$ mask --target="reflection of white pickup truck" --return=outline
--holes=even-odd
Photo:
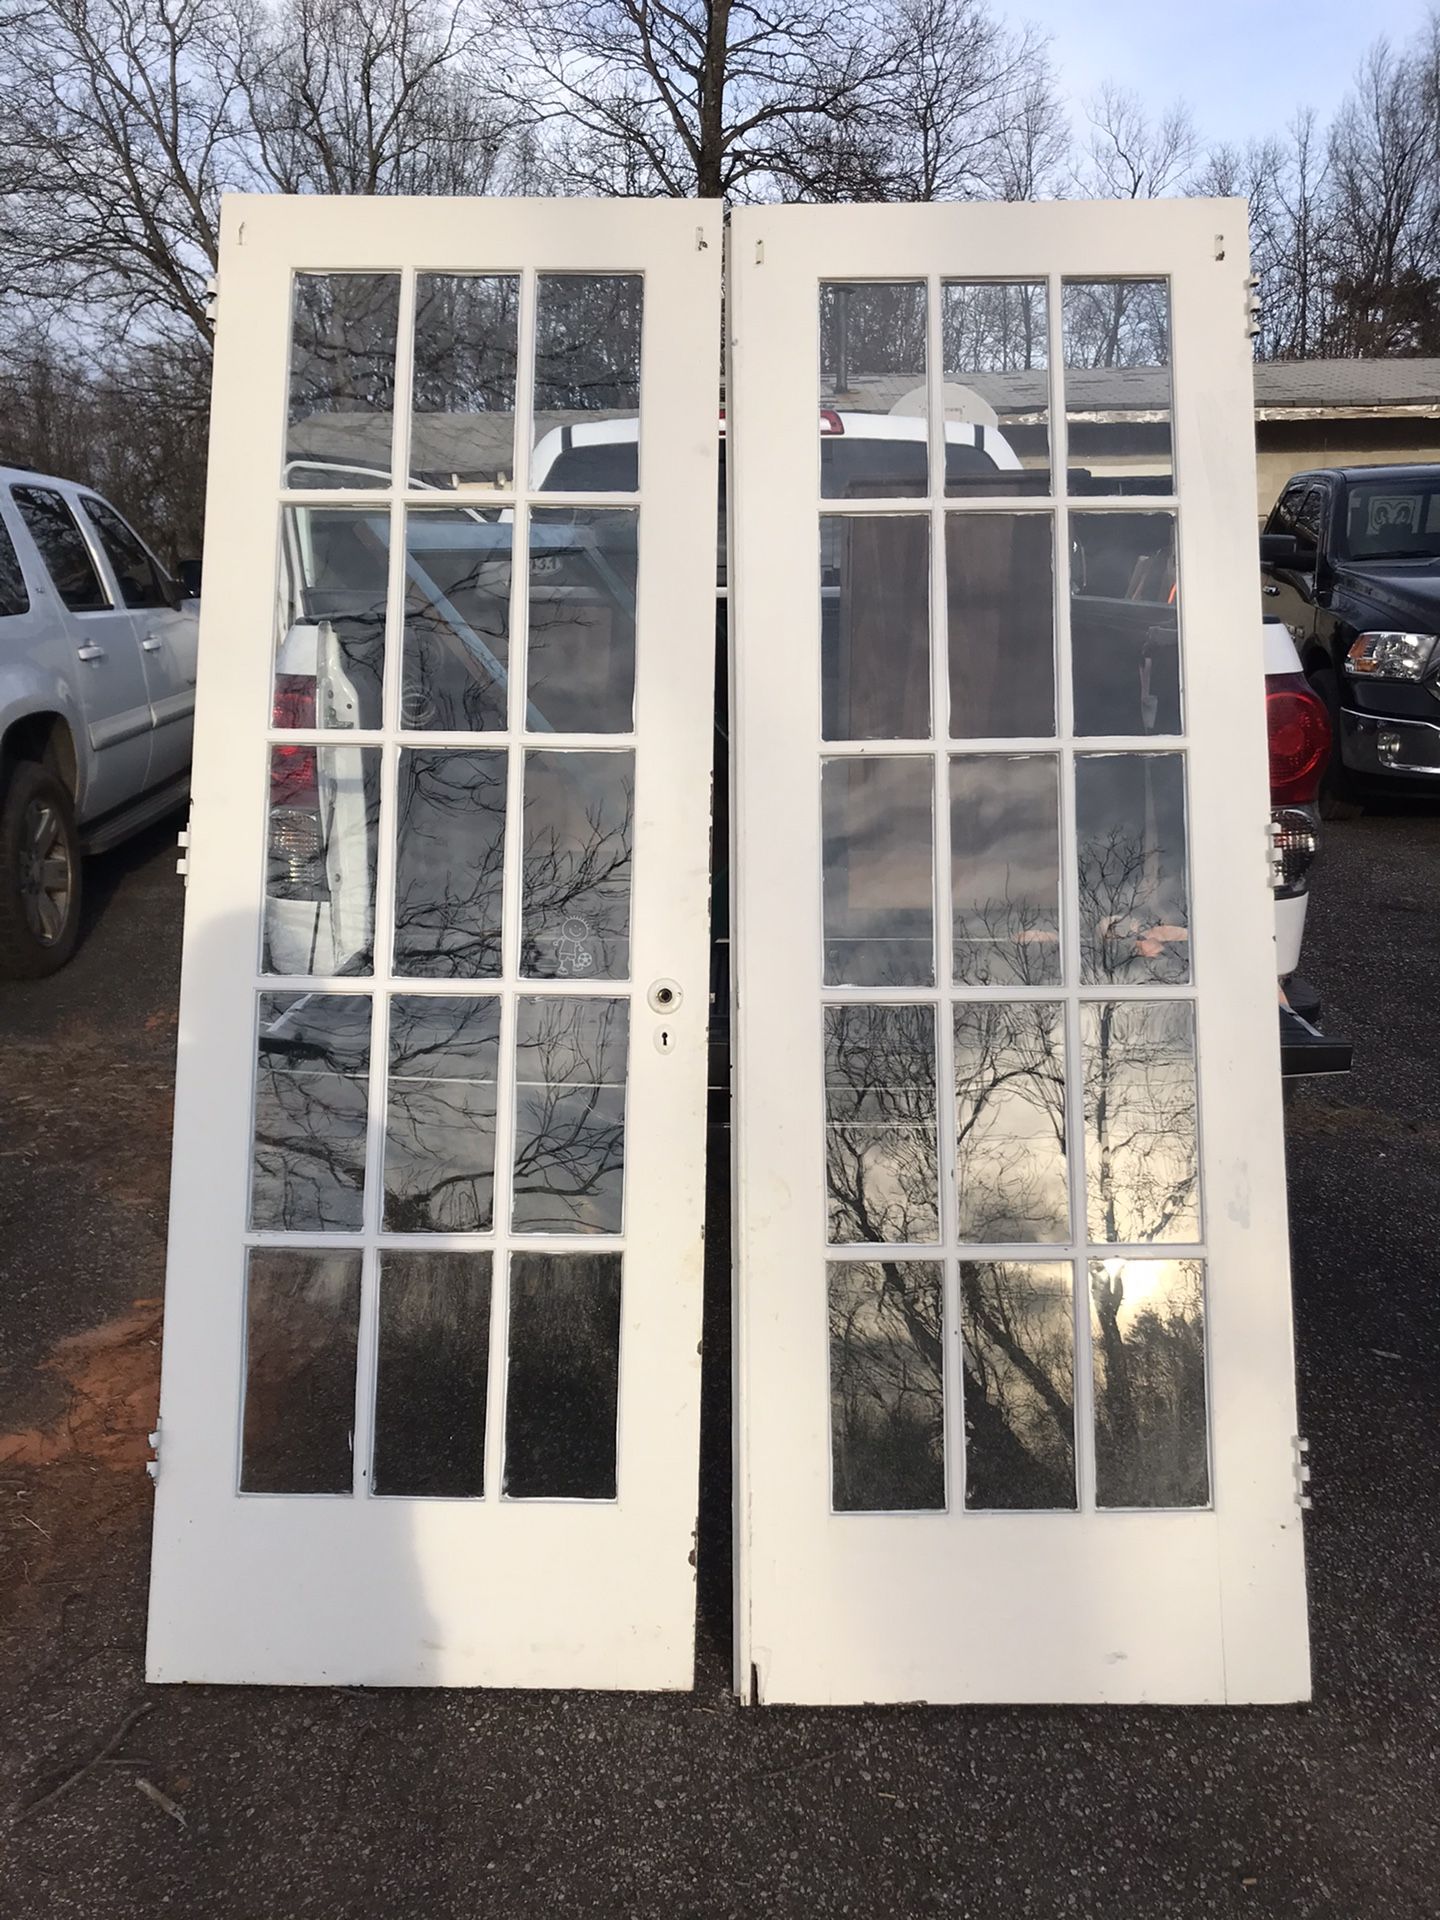
[[[105,850],[184,803],[189,786],[196,664],[197,608],[113,507],[81,486],[22,470],[0,468],[0,975],[35,978],[61,967],[73,951],[79,932],[82,855]]]

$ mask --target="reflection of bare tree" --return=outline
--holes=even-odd
[[[966,1437],[966,1505],[973,1509],[1073,1508],[1076,1501],[1074,1477],[1073,1326],[1070,1266],[1008,1262],[961,1263],[960,1273]]]
[[[1197,1239],[1199,1231],[1193,1009],[1189,1001],[1105,1002],[1087,1004],[1082,1010],[1085,1051],[1085,1098],[1089,1229],[1092,1240],[1114,1243]]]
[[[380,1283],[372,1490],[378,1495],[476,1497],[483,1495],[492,1261],[489,1252],[389,1252],[383,1256]]]
[[[406,727],[482,732],[503,731],[507,724],[509,627],[511,577],[510,530],[464,513],[411,512],[407,545],[407,584],[401,718]],[[437,528],[450,536],[450,546],[435,545]]]
[[[246,1380],[241,1484],[244,1491],[276,1493],[350,1493],[352,1485],[352,1433],[354,1417],[361,1262],[359,1251],[305,1251],[265,1248],[249,1254],[246,1297]]]
[[[368,996],[269,994],[260,996],[251,1223],[257,1229],[359,1231],[362,1221],[368,1100],[370,1001]]]
[[[947,283],[942,290],[942,332],[945,376],[976,373],[1024,371],[1048,366],[1047,290],[1044,282],[1013,282],[1009,283]]]
[[[943,1508],[945,1491],[941,1268],[933,1263],[885,1261],[876,1263],[831,1263],[828,1271],[832,1429],[833,1506],[842,1512]]]
[[[1057,985],[1061,976],[1058,905],[1042,904],[1030,898],[1009,896],[962,906],[957,900],[953,944],[953,964],[955,982],[971,985]]]
[[[1084,283],[1070,281],[1064,288],[1063,327],[1067,368],[1102,369],[1167,366],[1169,358],[1169,320],[1168,287],[1164,281],[1115,280]]]
[[[1209,1490],[1204,1351],[1203,1267],[1199,1261],[1159,1262],[1093,1262],[1091,1280],[1094,1338],[1097,1501],[1103,1507],[1192,1507],[1208,1505]],[[1139,1304],[1127,1304],[1127,1287],[1141,1291]]]
[[[832,1243],[927,1243],[938,1234],[938,1161],[934,1011],[928,1006],[832,1005],[825,1008],[827,1115],[826,1141],[829,1235]]]
[[[536,348],[534,403],[537,415],[558,411],[637,410],[639,403],[639,375],[644,282],[642,276],[626,274],[545,274],[537,277]]]
[[[1102,834],[1080,840],[1078,854],[1081,977],[1085,982],[1183,983],[1189,976],[1187,908],[1183,864],[1176,870],[1174,854],[1167,848],[1113,826]]]
[[[577,996],[521,999],[518,1010],[516,1044],[517,1091],[512,1223],[518,1229],[570,1232],[620,1232],[622,1223],[624,1136],[629,1007],[625,1000]]]
[[[634,775],[632,753],[538,752],[527,754],[522,891],[522,972],[531,977],[625,978],[629,963],[629,902],[632,860]]]
[[[970,1242],[1064,1241],[1068,1236],[1069,1211],[1065,1164],[1065,1083],[1062,1009],[1051,1002],[984,1002],[957,1005],[955,1011],[956,1171],[961,1239]]]
[[[511,1258],[504,1489],[511,1498],[613,1499],[618,1491],[616,1458],[622,1261],[621,1254],[561,1254],[515,1252]]]
[[[501,922],[507,761],[504,751],[404,751],[400,759],[395,897],[395,970],[409,975],[469,978],[498,975],[501,965]]]
[[[458,1000],[429,996],[395,997],[390,1002],[390,1051],[385,1170],[385,1227],[392,1231],[476,1231],[488,1228],[492,1220],[497,1073],[500,1018],[498,999]]]
[[[517,275],[421,274],[416,283],[413,389],[416,414],[514,413],[518,332],[519,279]]]
[[[289,418],[292,424],[316,413],[345,412],[384,413],[385,466],[389,467],[390,412],[393,407],[400,278],[399,273],[343,273],[339,274],[297,274],[294,284],[289,404]]]

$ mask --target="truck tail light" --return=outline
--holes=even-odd
[[[1301,673],[1266,676],[1266,702],[1272,807],[1312,805],[1317,799],[1321,780],[1330,757],[1332,732],[1327,708]]]
[[[313,744],[272,745],[270,768],[270,815],[268,861],[268,893],[272,899],[319,900],[328,896],[326,853],[320,803],[318,750]],[[312,676],[276,675],[273,723],[278,730],[315,728],[316,684]]]

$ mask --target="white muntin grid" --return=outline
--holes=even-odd
[[[820,985],[821,1010],[836,1005],[929,1006],[934,1016],[939,1235],[936,1241],[914,1244],[833,1242],[827,1238],[829,1194],[821,1196],[822,1275],[831,1263],[911,1262],[942,1269],[944,1509],[899,1510],[916,1522],[946,1515],[982,1520],[990,1509],[967,1509],[959,1278],[961,1265],[1000,1262],[1067,1268],[1071,1278],[1075,1509],[1033,1509],[1060,1519],[1122,1508],[1097,1509],[1090,1285],[1091,1261],[1201,1262],[1204,1329],[1204,1234],[1196,1015],[1196,944],[1191,917],[1188,979],[1179,985],[1082,983],[1075,778],[1077,756],[1171,754],[1181,759],[1187,841],[1190,822],[1183,587],[1178,591],[1181,730],[1173,735],[1076,735],[1070,599],[1071,515],[1165,513],[1179,521],[1179,479],[1171,430],[1172,486],[1158,494],[1070,496],[1062,302],[1065,284],[1095,284],[1077,275],[990,275],[988,284],[1044,284],[1047,308],[1047,425],[1051,486],[1046,494],[969,493],[947,497],[942,304],[944,286],[987,284],[986,277],[933,272],[926,279],[927,491],[906,498],[838,499],[819,494],[819,438],[815,450],[819,517],[927,516],[929,539],[928,604],[931,736],[924,739],[825,740],[814,717],[817,765],[841,758],[928,757],[932,762],[932,937],[936,985],[927,988]],[[985,1002],[1051,1004],[1061,1008],[1065,1093],[1065,1172],[1071,1228],[1066,1240],[979,1244],[959,1239],[953,1008]],[[1195,1110],[1198,1241],[1101,1243],[1089,1239],[1082,1007],[1098,1003],[1182,1002],[1191,1006],[1190,1078]],[[963,755],[1047,755],[1057,768],[1061,982],[1042,985],[952,985],[951,759]],[[1056,727],[1052,735],[969,738],[950,734],[946,516],[960,513],[1037,514],[1051,523]],[[1208,1506],[1215,1500],[1207,1329],[1205,1397]],[[837,1520],[873,1518],[878,1509],[835,1510]],[[823,871],[817,877],[816,921],[824,929]],[[1155,283],[1161,275],[1095,276]],[[823,1084],[819,1112],[829,1113]],[[906,275],[875,282],[894,286]],[[828,1276],[822,1291],[828,1317]]]
[[[489,1503],[502,1500],[509,1346],[510,1253],[624,1255],[626,1233],[517,1231],[511,1227],[517,1096],[516,1053],[518,1001],[589,998],[625,1002],[630,1010],[626,1052],[635,1044],[632,967],[619,979],[523,978],[520,968],[524,774],[532,750],[606,752],[628,757],[633,781],[640,749],[636,732],[562,733],[532,727],[526,707],[530,517],[532,508],[632,509],[641,536],[640,493],[538,490],[533,483],[535,333],[539,269],[485,267],[475,277],[514,273],[519,286],[512,484],[419,489],[409,484],[416,282],[428,269],[412,265],[396,270],[399,286],[390,483],[365,490],[278,488],[277,557],[289,511],[333,507],[389,518],[387,593],[380,729],[277,729],[268,711],[262,749],[268,762],[274,747],[312,746],[320,750],[372,749],[379,757],[371,971],[364,975],[279,975],[260,971],[268,844],[261,842],[252,1023],[262,994],[347,995],[371,1000],[362,1226],[347,1232],[254,1229],[246,1216],[244,1259],[255,1249],[362,1251],[351,1493],[282,1495],[287,1499],[334,1500],[369,1494],[374,1446],[382,1258],[396,1252],[463,1252],[490,1255],[490,1317],[483,1495],[388,1495],[375,1497]],[[389,1007],[393,998],[492,999],[500,1008],[491,1227],[471,1232],[392,1232],[384,1228],[386,1125],[389,1100]],[[399,755],[453,749],[507,754],[499,974],[485,977],[408,977],[393,968]],[[505,732],[406,729],[401,710],[407,569],[406,528],[410,510],[468,508],[508,514],[512,526]],[[632,864],[628,903],[633,937],[638,876]],[[255,1077],[251,1078],[249,1135],[255,1137]],[[242,1289],[241,1369],[248,1366]],[[634,675],[637,685],[644,637],[637,630]],[[616,1404],[623,1386],[623,1321]],[[644,320],[642,307],[641,386],[644,404]],[[244,1433],[236,1434],[237,1485]],[[572,1504],[565,1496],[523,1504]],[[619,276],[643,279],[643,271],[612,270]]]

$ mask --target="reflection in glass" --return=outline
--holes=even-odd
[[[868,283],[822,283],[819,294],[821,493],[826,498],[884,498],[925,496],[927,489],[926,289],[924,283]]]
[[[1060,982],[1058,768],[1054,756],[967,755],[951,757],[950,768],[953,976],[958,985],[1048,985]]]
[[[406,729],[486,732],[506,730],[508,696],[512,523],[496,509],[408,510],[406,520],[406,595],[400,723]]]
[[[291,488],[379,488],[390,484],[400,275],[396,273],[300,274],[294,277],[284,485]]]
[[[583,492],[612,490],[615,481],[613,445],[618,437],[634,442],[634,429],[623,437],[604,430],[599,423],[616,419],[635,420],[639,410],[644,277],[636,274],[540,274],[537,278],[534,450],[532,484],[537,488]]]
[[[1066,281],[1063,288],[1062,319],[1071,493],[1170,493],[1172,485],[1169,291],[1165,280]]]
[[[536,509],[530,514],[527,694],[531,730],[591,733],[632,730],[635,665],[638,513],[632,509]]]
[[[1049,405],[1047,288],[1038,282],[953,282],[942,285],[942,340],[948,439],[946,489],[948,495],[982,492],[996,494],[1048,492],[1050,484],[1048,416]]]
[[[619,1253],[560,1254],[516,1252],[510,1258],[508,1352],[506,1396],[504,1492],[507,1497],[613,1500],[617,1492],[617,1426],[622,1257]]]
[[[1062,1007],[1052,1003],[984,1001],[957,1005],[954,1010],[957,1141],[956,1171],[959,1239],[974,1245],[1064,1241],[1070,1236],[1065,1146],[1065,1081]]]
[[[380,748],[279,745],[271,748],[262,972],[289,975],[359,975],[373,970],[374,906],[379,808]]]
[[[628,976],[634,785],[633,753],[541,750],[526,754],[522,889],[521,972],[531,978],[623,979]]]
[[[406,750],[398,756],[394,968],[399,975],[459,978],[493,977],[501,972],[501,930],[507,762],[504,750]]]
[[[514,426],[519,290],[518,275],[419,274],[416,279],[413,398],[410,458],[411,484],[442,486],[473,484],[508,487],[514,482]]]
[[[350,1494],[362,1256],[358,1250],[256,1249],[247,1255],[245,1371],[241,1491],[268,1494]]]
[[[1095,1412],[1096,1501],[1100,1508],[1194,1508],[1210,1505],[1205,1364],[1204,1264],[1196,1260],[1111,1260],[1090,1263]]]
[[[832,1478],[832,1508],[837,1511],[943,1510],[945,1503],[942,1291],[940,1265],[927,1262],[889,1261],[876,1263],[832,1262],[828,1265]]]
[[[500,1005],[496,997],[398,996],[391,998],[384,1228],[396,1232],[485,1230],[492,1224]]]
[[[992,1261],[960,1264],[960,1283],[966,1471],[965,1506],[972,1510],[1075,1509],[1073,1277],[1070,1263]]]
[[[1089,1238],[1105,1242],[1196,1241],[1200,1238],[1193,1005],[1189,1001],[1093,1002],[1081,1006],[1084,1055],[1086,1160]]]
[[[918,515],[826,516],[821,517],[822,734],[825,739],[923,739],[930,735],[929,600],[929,522]]]
[[[1071,629],[1075,732],[1085,736],[1175,734],[1181,731],[1180,626],[1174,513],[1077,512],[1071,514]]]
[[[512,1222],[517,1231],[561,1233],[619,1233],[622,1229],[625,1113],[629,1018],[629,1002],[608,997],[523,997],[517,1002],[516,1053],[516,1114]]]
[[[266,993],[259,996],[254,1151],[250,1223],[256,1230],[357,1231],[361,1228],[366,1142],[371,1006],[369,995]]]
[[[284,508],[276,649],[273,724],[278,729],[378,729],[382,723],[382,697],[388,593],[390,521],[387,509],[291,507]]]
[[[933,935],[933,761],[928,757],[874,757],[834,759],[821,763],[825,958],[826,984],[877,985],[931,985],[934,980]]]
[[[1183,755],[1150,753],[1076,756],[1076,823],[1078,842],[1081,979],[1087,983],[1120,982],[1175,984],[1189,980],[1189,928]]]
[[[390,1251],[381,1254],[372,1486],[375,1495],[474,1497],[483,1496],[492,1269],[490,1252]]]
[[[925,1244],[938,1238],[938,1168],[935,1019],[931,1006],[831,1005],[824,1008],[828,1238],[831,1243]]]
[[[946,517],[946,544],[950,729],[954,738],[1049,736],[1055,733],[1055,684],[1053,522],[1049,513],[955,513]]]

